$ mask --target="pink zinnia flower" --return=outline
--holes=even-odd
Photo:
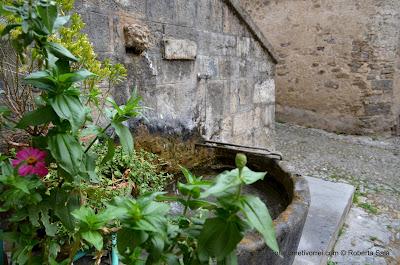
[[[23,176],[34,174],[42,177],[47,175],[48,173],[45,162],[46,152],[30,147],[19,151],[16,155],[16,159],[12,160],[13,167],[18,168],[18,173]]]

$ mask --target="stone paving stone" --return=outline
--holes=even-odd
[[[350,208],[352,203],[352,199],[355,188],[348,184],[331,182],[311,177],[306,177],[309,184],[311,199],[311,203],[309,211],[297,252],[293,265],[325,265],[329,257],[329,253],[333,248],[338,235]],[[315,253],[306,253],[314,250]]]

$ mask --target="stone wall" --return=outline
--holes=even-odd
[[[399,65],[400,23],[400,0],[267,0],[262,1],[250,0],[240,0],[242,7],[248,11],[278,53],[278,59],[276,84],[277,98],[277,119],[338,132],[355,133],[399,133],[400,95]]]
[[[241,19],[240,9],[235,9],[232,1],[216,0],[113,0],[84,0],[76,2],[76,10],[81,13],[87,24],[86,31],[101,58],[110,57],[116,61],[124,63],[128,70],[128,81],[114,91],[114,96],[122,103],[129,95],[133,87],[137,87],[145,106],[151,108],[146,113],[151,129],[171,133],[181,133],[185,131],[198,130],[207,139],[254,146],[272,146],[273,127],[275,107],[274,59],[262,41],[258,41],[261,35]],[[148,41],[152,46],[142,54],[138,54]],[[130,31],[138,32],[129,38]],[[127,48],[124,42],[128,37]]]

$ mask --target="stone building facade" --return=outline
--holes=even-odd
[[[248,0],[240,0],[242,7],[247,10],[276,50],[278,57],[276,84],[277,98],[277,119],[337,132],[369,134],[399,134],[400,94],[400,77],[399,73],[400,61],[400,1],[396,0]]]
[[[86,31],[101,58],[111,58],[115,61],[124,63],[128,70],[128,78],[126,83],[114,91],[114,95],[121,103],[128,97],[133,87],[137,87],[145,106],[151,108],[145,112],[151,129],[171,133],[182,133],[186,131],[198,130],[204,138],[214,140],[252,146],[272,146],[273,127],[275,108],[275,58],[272,50],[262,34],[234,0],[106,0],[82,0],[76,2],[76,9],[82,16],[87,25]]]

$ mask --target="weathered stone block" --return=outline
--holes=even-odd
[[[218,63],[219,73],[218,75],[220,79],[231,79],[236,77],[239,76],[239,66],[237,63],[237,58],[233,57],[219,57],[218,59]]]
[[[246,146],[253,146],[254,144],[253,145],[254,140],[254,136],[251,134],[243,134],[241,135],[234,135],[232,141],[234,144]]]
[[[228,116],[228,117],[223,118],[221,123],[222,127],[222,128],[220,136],[220,141],[225,142],[231,142],[232,140],[232,117]]]
[[[234,114],[235,113],[238,111],[239,105],[239,92],[238,94],[240,84],[239,80],[230,80],[232,81],[228,81],[229,89],[230,93],[229,91],[230,110],[230,113]]]
[[[244,107],[248,107],[250,106],[252,102],[253,92],[253,85],[254,81],[251,79],[243,79],[239,81],[238,94],[239,104],[239,108],[240,106],[242,110],[243,108]]]
[[[112,20],[106,15],[93,12],[88,12],[83,18],[84,21],[88,26],[84,28],[84,32],[88,34],[91,42],[93,43],[94,48],[96,52],[113,52],[113,35],[111,30],[113,26],[112,25]]]
[[[271,104],[272,105],[267,105],[264,110],[262,117],[264,118],[262,120],[263,122],[265,124],[263,125],[268,127],[273,126],[275,119],[275,105]]]
[[[257,62],[257,68],[258,72],[259,72],[263,74],[271,74],[272,71],[271,64],[266,61],[261,61]]]
[[[146,5],[146,0],[137,0],[133,1],[129,0],[115,0],[113,1],[117,3],[123,8],[133,12],[143,14],[145,13]]]
[[[207,31],[218,32],[222,32],[222,26],[223,18],[222,14],[223,6],[224,5],[223,1],[217,0],[202,0],[197,2],[197,7],[196,24],[199,29]]]
[[[371,83],[373,89],[378,90],[391,90],[393,87],[393,80],[373,80]]]
[[[199,54],[205,55],[220,56],[236,56],[236,37],[228,35],[224,35],[211,32],[199,32],[198,40],[199,50]]]
[[[386,103],[382,102],[377,102],[379,103],[371,103],[364,106],[366,116],[367,115],[386,115],[390,114],[391,110],[391,104],[390,102]]]
[[[185,82],[196,78],[196,74],[194,71],[195,67],[195,62],[188,60],[178,60],[174,61],[164,60],[157,60],[157,80],[159,84],[165,84],[172,83]]]
[[[256,103],[266,103],[270,104],[275,102],[275,83],[273,79],[268,79],[263,82],[259,83],[256,83],[254,89],[253,102]]]
[[[193,27],[195,22],[196,12],[196,4],[197,0],[175,0],[176,12],[177,17],[176,18],[176,24],[188,27]]]
[[[197,44],[193,41],[182,39],[165,38],[163,41],[164,43],[164,59],[171,60],[195,60],[197,55]]]
[[[239,60],[239,68],[240,76],[241,78],[254,77],[256,74],[254,70],[255,68],[255,61],[248,58],[244,59]]]
[[[217,77],[218,75],[218,64],[217,60],[219,60],[215,57],[205,56],[200,55],[197,57],[198,67],[198,77],[201,77],[205,79],[212,79]]]
[[[198,32],[191,27],[184,26],[171,24],[164,24],[163,26],[162,24],[163,30],[163,34],[164,34],[163,38],[184,39],[185,39],[196,42],[197,44]]]
[[[260,43],[256,40],[252,39],[251,42],[251,49],[253,52],[255,57],[258,58],[265,58],[263,57],[268,56],[267,54],[262,47]]]
[[[235,114],[233,118],[233,135],[236,136],[244,134],[249,134],[253,128],[253,118],[254,112],[252,111],[245,111],[247,112],[243,112]]]
[[[242,37],[237,39],[237,56],[241,57],[245,57],[249,55],[250,51],[251,39],[246,37]]]
[[[257,106],[254,110],[253,121],[253,125],[254,129],[260,128],[264,126],[263,117],[264,114],[263,113],[264,108],[258,107]]]
[[[173,0],[164,1],[156,0],[147,0],[147,16],[148,20],[153,21],[167,23],[173,23],[176,17],[175,1]]]
[[[210,81],[207,85],[207,100],[206,105],[208,110],[207,115],[207,119],[210,114],[213,117],[222,117],[222,116],[224,112],[224,105],[223,103],[225,99],[225,86],[223,81]]]
[[[238,19],[232,11],[227,5],[224,5],[223,10],[223,32],[226,33],[233,35],[240,36],[248,36],[249,34],[246,29],[246,27],[241,20]]]
[[[157,87],[156,95],[156,99],[157,113],[159,117],[161,120],[176,119],[179,117],[178,113],[178,109],[176,109],[176,103],[175,86],[173,85],[165,85],[161,86]]]
[[[274,131],[272,128],[266,127],[262,127],[257,129],[254,131],[254,137],[253,146],[257,147],[266,148],[270,150],[274,150],[275,149],[274,136]]]

